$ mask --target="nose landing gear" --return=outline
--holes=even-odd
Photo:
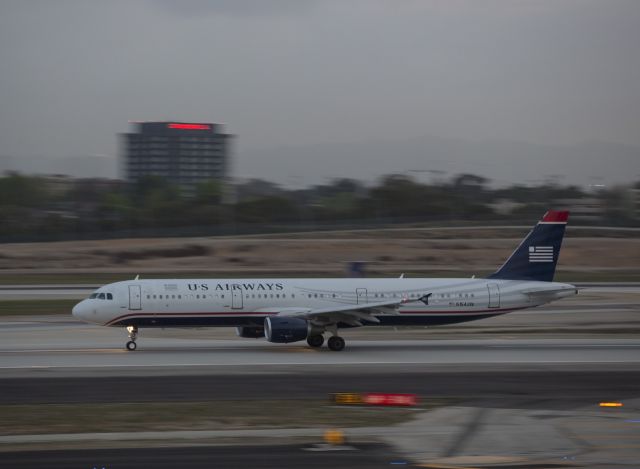
[[[138,330],[136,326],[127,326],[128,336],[129,340],[126,344],[126,346],[127,350],[132,351],[136,350],[137,345],[135,341],[137,337]]]

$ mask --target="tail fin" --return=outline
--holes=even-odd
[[[528,280],[552,282],[569,214],[569,211],[556,211],[550,210],[544,216],[499,269],[488,277],[494,279]]]

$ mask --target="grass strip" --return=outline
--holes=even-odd
[[[0,435],[63,433],[151,431],[194,430],[214,430],[275,427],[298,428],[325,426],[379,426],[392,425],[408,420],[418,412],[445,403],[439,401],[412,408],[349,406],[337,406],[326,400],[226,400],[205,402],[167,402],[68,404],[1,405]]]
[[[0,316],[19,315],[39,315],[62,314],[70,315],[73,307],[80,300],[74,299],[50,299],[48,300],[10,300],[0,301]]]
[[[99,286],[113,282],[133,279],[136,275],[129,272],[104,274],[88,272],[84,273],[28,274],[0,273],[0,285],[39,285],[56,284],[65,285],[86,284]],[[559,270],[554,280],[560,282],[576,283],[583,282],[640,282],[640,270],[624,271],[599,271],[595,269],[590,271],[580,272]],[[231,271],[206,271],[151,273],[139,272],[140,278],[144,279],[165,278],[253,278],[257,277],[266,278],[283,277],[278,271],[266,272],[244,271],[240,269]],[[446,278],[466,278],[474,274],[480,279],[491,272],[463,272],[459,270],[448,270],[416,269],[405,269],[405,276],[409,277]],[[287,273],[284,277],[307,278],[330,277],[340,278],[344,276],[339,269],[322,272],[303,271]],[[389,272],[372,265],[367,270],[367,275],[373,278],[395,277],[396,272]]]

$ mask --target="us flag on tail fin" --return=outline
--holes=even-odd
[[[553,262],[553,246],[529,246],[529,262]]]

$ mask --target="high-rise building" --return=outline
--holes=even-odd
[[[198,184],[210,180],[224,180],[227,176],[229,161],[229,143],[231,135],[223,133],[222,125],[209,123],[159,122],[141,122],[136,124],[135,132],[123,134],[124,174],[128,182],[134,183],[147,176],[159,176],[180,187],[185,194],[193,194]]]

